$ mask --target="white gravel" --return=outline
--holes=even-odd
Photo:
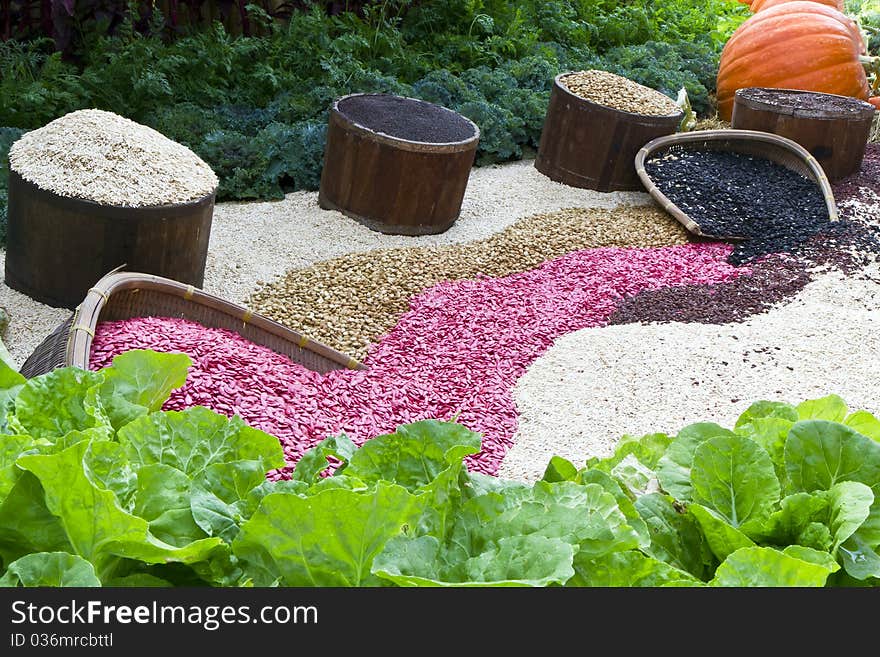
[[[218,184],[218,179],[210,167],[187,147],[171,140],[155,130],[113,113],[95,109],[87,109],[69,113],[35,130],[28,132],[13,144],[9,152],[10,168],[40,188],[63,196],[91,201],[104,205],[120,207],[136,207],[183,203],[199,199],[213,192]]]
[[[275,202],[221,203],[215,206],[205,277],[204,289],[227,299],[242,303],[255,291],[258,281],[269,281],[283,275],[287,270],[348,253],[391,247],[464,243],[488,237],[525,216],[572,207],[615,207],[621,204],[649,204],[651,199],[647,194],[635,192],[602,193],[565,186],[550,180],[535,170],[533,160],[472,169],[460,217],[449,231],[439,235],[414,237],[387,235],[372,231],[339,212],[319,209],[316,192],[289,193],[284,200]],[[0,283],[0,303],[9,313],[11,320],[4,340],[16,365],[20,366],[41,340],[70,315],[70,311],[52,308],[36,302]],[[5,251],[0,249],[0,267],[5,259]]]
[[[499,476],[530,480],[539,479],[549,458],[556,453],[580,465],[589,456],[609,456],[620,436],[660,432],[674,433],[689,423],[709,420],[729,427],[751,402],[764,398],[794,403],[835,393],[841,395],[852,409],[863,408],[875,413],[880,412],[880,386],[876,385],[880,364],[880,283],[826,272],[787,303],[739,324],[715,325],[673,323],[642,325],[636,324],[587,329],[561,337],[518,381],[514,394],[520,415],[515,443],[501,465]],[[878,268],[870,272],[876,279]]]

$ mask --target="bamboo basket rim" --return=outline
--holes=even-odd
[[[384,144],[403,149],[419,152],[449,153],[465,151],[477,144],[481,136],[480,128],[474,121],[456,111],[438,104],[412,97],[395,94],[372,92],[360,92],[345,95],[334,100],[331,109],[331,114],[352,131]],[[339,104],[351,98],[361,96],[386,96],[431,105],[444,111],[449,112],[470,125],[473,131],[472,135],[462,140],[450,142],[428,142],[405,139],[377,131],[354,121],[339,108]]]
[[[680,107],[676,114],[660,115],[645,114],[623,110],[604,105],[578,95],[568,89],[567,85],[562,82],[562,78],[582,71],[571,70],[559,73],[554,78],[554,84],[560,91],[565,93],[569,97],[578,101],[595,110],[600,110],[615,115],[622,115],[631,120],[634,118],[651,120],[656,123],[673,123],[676,125],[680,124],[684,116],[684,112]],[[649,87],[645,87],[664,95],[663,93]]]
[[[736,129],[694,131],[664,136],[651,140],[636,153],[635,160],[636,172],[647,191],[664,209],[686,227],[691,233],[703,237],[737,241],[743,238],[708,234],[703,232],[699,225],[658,189],[645,169],[645,161],[651,154],[678,144],[717,142],[747,142],[768,144],[780,150],[787,150],[800,158],[812,174],[814,180],[819,186],[825,201],[830,221],[838,221],[839,215],[831,186],[823,169],[815,157],[793,140],[771,133],[760,131]],[[768,159],[773,159],[768,149]],[[735,147],[724,150],[736,151]]]
[[[81,304],[74,310],[66,346],[66,364],[88,370],[91,346],[102,310],[113,294],[117,292],[133,290],[149,290],[180,297],[194,304],[198,304],[228,315],[243,323],[248,324],[339,364],[343,368],[359,370],[368,369],[364,364],[350,356],[311,339],[262,315],[193,286],[155,275],[136,272],[122,272],[114,270],[103,277],[89,290]]]

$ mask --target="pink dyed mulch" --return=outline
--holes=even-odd
[[[644,290],[677,285],[709,284],[732,280],[749,269],[733,267],[725,262],[732,249],[727,244],[690,244],[659,248],[599,248],[572,253],[547,262],[533,270],[498,279],[487,278],[441,283],[413,298],[410,309],[393,330],[372,347],[366,359],[369,371],[338,370],[320,376],[265,348],[250,343],[231,332],[206,328],[180,319],[142,318],[100,324],[92,349],[91,366],[95,369],[108,365],[116,353],[137,348],[187,352],[194,360],[186,386],[174,392],[165,409],[180,409],[200,403],[228,415],[238,413],[248,423],[280,438],[289,464],[293,464],[304,451],[326,437],[344,432],[359,445],[368,438],[392,431],[400,424],[427,418],[449,419],[458,412],[458,421],[484,435],[482,452],[469,460],[470,469],[493,475],[512,441],[518,418],[511,391],[520,375],[562,334],[604,324],[615,309],[616,301]]]

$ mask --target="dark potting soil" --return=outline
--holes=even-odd
[[[707,285],[695,285],[675,286],[643,291],[618,303],[616,310],[608,320],[608,324],[619,324],[659,322],[690,322],[716,324],[742,321],[752,315],[764,312],[777,303],[798,293],[811,279],[806,261],[775,253],[754,263],[749,274],[744,274],[729,282]]]
[[[788,110],[793,110],[800,114],[831,117],[833,115],[842,116],[863,114],[868,111],[873,112],[873,106],[866,102],[855,98],[815,92],[801,92],[789,90],[772,89],[756,87],[752,88],[742,89],[737,92],[737,97],[763,103]]]
[[[338,110],[352,121],[373,131],[406,140],[430,143],[444,143],[461,141],[472,137],[474,133],[473,126],[464,118],[453,111],[427,102],[384,94],[367,94],[344,99],[338,103]]]
[[[646,162],[645,168],[659,190],[697,223],[705,234],[720,237],[739,238],[729,262],[741,264],[770,253],[794,252],[809,239],[831,225],[823,196],[815,183],[770,160],[727,151],[697,150],[674,146]]]

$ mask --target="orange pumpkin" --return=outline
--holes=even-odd
[[[754,14],[735,31],[723,48],[717,79],[717,96],[719,117],[730,121],[736,89],[747,87],[787,88],[830,93],[867,99],[869,94],[864,68],[859,58],[865,47],[855,21],[835,9],[809,0],[793,0]]]
[[[872,104],[876,109],[880,110],[880,96],[873,96],[869,98],[868,97],[868,102]]]
[[[755,13],[768,8],[789,2],[796,1],[794,0],[753,0],[750,5],[752,12]],[[836,9],[839,11],[844,12],[844,0],[810,0]]]

